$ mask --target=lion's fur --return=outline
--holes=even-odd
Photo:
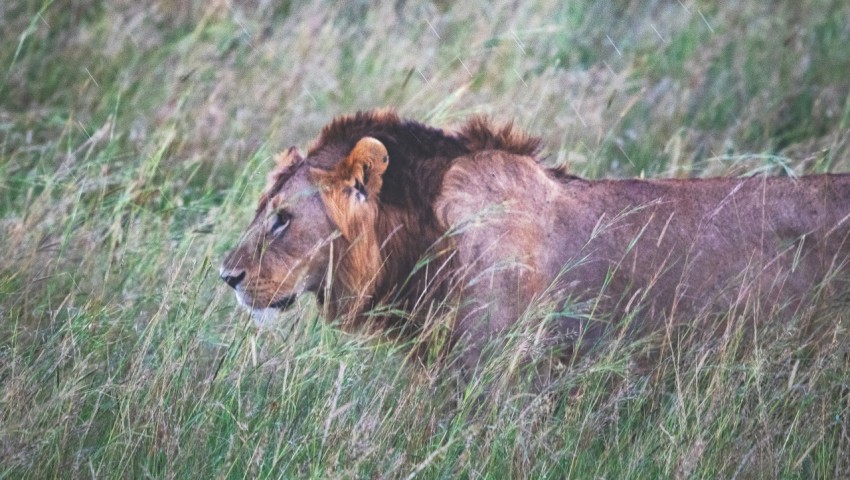
[[[252,227],[290,183],[305,182],[299,171],[310,170],[309,181],[318,186],[327,216],[340,232],[327,255],[309,254],[327,261],[333,273],[328,281],[327,266],[321,284],[303,283],[324,298],[331,316],[343,316],[347,327],[369,326],[411,336],[422,330],[422,313],[437,305],[456,307],[451,344],[464,344],[466,365],[473,367],[486,341],[512,327],[535,301],[561,313],[545,328],[562,355],[569,355],[577,337],[593,340],[618,319],[630,317],[633,329],[655,328],[668,322],[683,322],[738,310],[752,318],[793,313],[816,292],[837,292],[846,299],[850,250],[850,175],[823,175],[793,179],[761,177],[694,180],[584,180],[541,165],[538,158],[541,142],[508,125],[497,127],[479,116],[452,132],[404,120],[391,111],[381,110],[338,118],[324,128],[304,159],[291,150],[272,173]],[[246,241],[225,260],[226,270],[257,263],[250,253],[260,240]],[[378,160],[388,154],[388,166]]]
[[[533,155],[539,151],[540,140],[525,134],[508,124],[496,129],[483,118],[475,117],[456,132],[452,133],[400,118],[391,110],[379,110],[336,119],[323,130],[308,152],[309,163],[315,167],[328,169],[337,166],[338,157],[348,155],[358,140],[366,136],[376,138],[384,145],[391,160],[384,174],[374,232],[381,247],[381,271],[374,275],[366,275],[365,271],[352,276],[369,276],[374,284],[368,295],[373,301],[371,307],[386,302],[412,309],[425,305],[432,299],[443,300],[453,287],[450,283],[438,281],[427,274],[438,266],[416,271],[416,265],[429,251],[436,255],[445,247],[440,241],[445,231],[432,210],[421,206],[434,205],[441,190],[440,180],[453,161],[465,155],[494,148],[520,155]],[[350,265],[375,265],[374,249],[358,248],[354,250],[341,239],[336,250],[345,250]],[[416,331],[420,328],[415,319],[404,319],[401,325],[397,316],[373,316],[369,323]],[[339,281],[344,272],[338,269],[334,281]],[[357,290],[350,284],[343,283],[345,289]],[[332,309],[339,304],[331,301],[329,305]],[[344,296],[355,295],[351,291]]]

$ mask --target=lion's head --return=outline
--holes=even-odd
[[[277,164],[260,199],[255,217],[236,249],[227,256],[221,270],[221,278],[235,290],[240,304],[249,308],[260,322],[268,315],[291,305],[301,293],[315,292],[327,318],[347,330],[365,329],[411,338],[426,329],[430,318],[452,308],[448,300],[458,293],[460,275],[454,275],[453,241],[444,220],[439,218],[435,206],[443,192],[443,176],[459,158],[468,158],[485,168],[493,151],[516,156],[534,156],[541,142],[506,125],[499,128],[476,116],[456,131],[447,131],[402,118],[390,110],[375,110],[337,118],[325,126],[304,157],[294,147],[277,157]]]
[[[290,307],[298,296],[306,292],[318,293],[320,299],[328,286],[329,273],[336,266],[364,278],[351,278],[337,275],[335,281],[354,288],[344,288],[348,298],[341,300],[355,310],[368,298],[379,264],[378,245],[374,235],[379,193],[382,185],[382,176],[388,165],[388,152],[381,142],[371,137],[362,137],[350,151],[335,159],[324,158],[319,162],[308,162],[294,146],[278,156],[253,220],[236,248],[228,254],[221,268],[220,277],[235,290],[238,303],[250,309],[256,320],[263,321],[270,313]],[[358,262],[358,269],[347,268],[346,262]]]

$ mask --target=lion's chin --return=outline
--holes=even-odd
[[[272,324],[275,319],[280,312],[280,310],[273,308],[265,308],[263,309],[251,309],[250,313],[252,317],[253,322],[257,328],[261,328],[266,327]]]
[[[262,327],[270,325],[278,314],[282,311],[292,306],[297,298],[297,294],[288,295],[272,302],[265,308],[257,308],[247,302],[242,293],[237,290],[236,295],[237,301],[241,306],[249,311],[252,317],[254,324],[258,327]]]

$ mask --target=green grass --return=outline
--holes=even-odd
[[[0,478],[98,477],[217,478],[223,477],[622,478],[835,478],[850,475],[850,369],[846,311],[817,318],[832,342],[813,350],[789,326],[757,340],[742,339],[660,353],[649,373],[634,371],[629,358],[638,345],[616,345],[556,382],[557,395],[534,397],[518,386],[477,412],[475,385],[460,395],[434,371],[403,363],[402,347],[337,332],[318,318],[308,298],[271,328],[257,331],[217,278],[218,263],[247,223],[275,150],[308,143],[335,114],[388,105],[413,118],[445,126],[474,113],[489,113],[544,137],[549,160],[591,177],[732,175],[758,171],[780,174],[850,170],[849,7],[846,2],[823,0],[718,7],[710,2],[558,2],[397,3],[383,8],[357,2],[334,8],[322,2],[222,7],[181,0],[56,2],[25,0],[0,4],[0,326]]]

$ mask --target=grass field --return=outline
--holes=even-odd
[[[614,349],[562,380],[562,395],[533,398],[519,390],[476,413],[432,372],[403,362],[399,346],[339,333],[317,318],[313,299],[305,299],[268,329],[257,330],[217,277],[218,265],[250,218],[274,152],[294,144],[303,148],[334,115],[385,105],[432,125],[450,126],[475,112],[510,120],[545,139],[547,161],[588,177],[792,174],[850,171],[850,3],[838,0],[756,2],[658,1],[397,2],[379,7],[366,3],[155,0],[150,2],[18,0],[0,5],[0,478],[254,478],[509,478],[847,478],[850,474],[850,371],[848,313],[839,311],[817,319],[828,342],[814,350],[783,328],[759,338],[665,354],[649,374],[630,371],[628,348]]]

